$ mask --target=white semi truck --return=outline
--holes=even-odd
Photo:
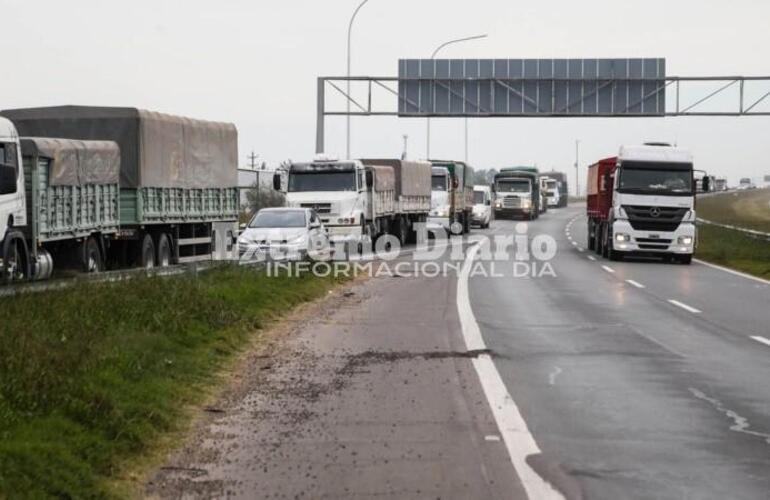
[[[695,207],[696,190],[693,166],[693,157],[689,151],[665,144],[652,143],[639,146],[622,146],[617,157],[604,159],[589,167],[587,187],[588,248],[612,260],[621,260],[625,255],[638,254],[660,256],[686,264],[690,263],[696,246]]]
[[[382,234],[394,234],[403,245],[415,238],[415,224],[425,222],[430,209],[431,164],[426,162],[386,159],[340,160],[322,155],[309,162],[290,162],[284,166],[284,171],[274,175],[274,189],[286,192],[286,205],[293,207],[312,208],[318,213],[329,232],[331,242],[360,243],[368,239],[374,240]]]

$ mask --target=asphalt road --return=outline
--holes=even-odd
[[[477,263],[466,261],[460,276],[414,277],[408,271],[370,279],[302,314],[281,349],[249,360],[237,390],[218,403],[216,412],[203,420],[185,448],[174,454],[147,486],[147,495],[167,498],[225,496],[248,498],[555,498],[770,499],[770,339],[770,285],[698,263],[686,266],[651,261],[617,262],[589,259],[580,209],[553,210],[528,226],[528,236],[551,235],[559,247],[548,274],[538,277],[515,275],[512,259]],[[496,220],[491,228],[475,235],[513,235],[517,222]],[[473,250],[484,255],[484,245]]]

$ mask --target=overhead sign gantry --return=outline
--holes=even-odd
[[[316,152],[323,152],[325,116],[467,117],[646,117],[691,116],[770,116],[766,104],[770,102],[770,77],[719,76],[689,77],[667,76],[664,58],[627,59],[400,59],[398,77],[318,77]],[[327,109],[327,89],[334,90],[353,105],[352,111]],[[361,102],[343,90],[343,83],[348,81],[359,87],[364,86],[365,102]],[[373,101],[373,92],[379,88],[392,97],[383,108]]]

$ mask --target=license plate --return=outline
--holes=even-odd
[[[660,235],[656,234],[650,234],[649,237],[651,239],[660,239]]]

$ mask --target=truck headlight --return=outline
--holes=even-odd
[[[502,208],[502,201],[498,200],[495,203],[495,207],[498,208]]]
[[[680,236],[678,239],[678,244],[681,245],[689,246],[693,244],[693,237],[691,236]]]
[[[631,239],[630,235],[623,233],[616,233],[615,236],[615,240],[618,242],[629,242]]]
[[[521,207],[526,209],[531,207],[531,200],[522,200],[521,205]]]

